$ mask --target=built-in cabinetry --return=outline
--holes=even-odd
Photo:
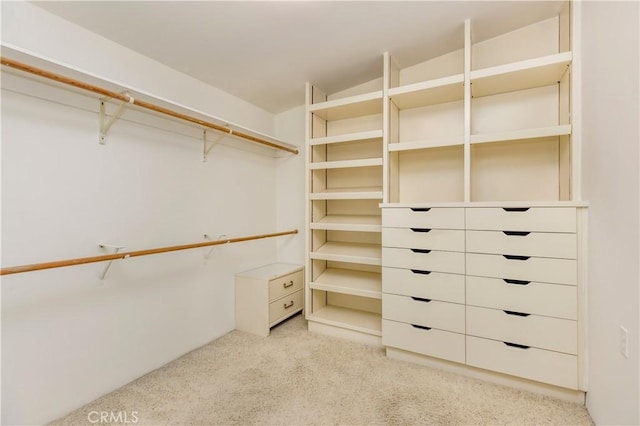
[[[584,306],[581,251],[585,206],[580,200],[579,170],[580,146],[572,126],[576,101],[572,75],[571,4],[567,2],[557,16],[487,40],[473,40],[473,21],[461,22],[458,29],[459,49],[420,63],[404,66],[391,54],[384,54],[383,78],[327,98],[308,85],[307,108],[309,175],[309,280],[307,310],[311,330],[327,308],[339,307],[341,313],[364,313],[382,327],[371,334],[380,335],[389,355],[404,352],[574,390],[584,390]],[[353,298],[349,275],[334,288],[321,285],[323,274],[337,267],[352,274],[364,272],[376,275],[376,291]],[[381,198],[382,212],[381,249],[378,229],[365,228],[380,212],[362,200]],[[337,156],[329,147],[335,143],[351,145],[349,157]],[[346,258],[347,247],[367,251],[372,255]],[[327,228],[321,223],[351,223],[351,227]],[[337,163],[346,168],[338,175],[327,168]],[[362,332],[345,321],[332,324]],[[318,256],[322,252],[335,254],[344,249],[339,257]],[[337,194],[345,204],[331,205]],[[378,285],[380,263],[382,267],[381,294]],[[346,107],[361,104],[354,112]]]

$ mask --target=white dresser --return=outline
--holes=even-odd
[[[269,336],[271,327],[302,311],[304,304],[304,268],[300,265],[281,263],[275,263],[235,274],[235,285],[236,329],[263,336]]]

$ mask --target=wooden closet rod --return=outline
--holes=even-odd
[[[2,66],[3,65],[49,79],[89,91],[111,98],[130,103],[134,105],[192,123],[237,137],[273,148],[289,152],[297,155],[299,152],[297,149],[284,146],[239,131],[235,131],[229,128],[184,114],[153,104],[133,98],[126,94],[119,93],[87,83],[54,73],[35,67],[4,57],[0,57]]]
[[[295,234],[299,233],[297,229],[288,231],[268,234],[257,235],[228,239],[181,245],[172,246],[127,252],[123,252],[111,254],[49,262],[9,267],[0,269],[0,275],[5,275],[48,269],[114,260],[125,259],[131,257],[143,256],[190,249],[247,241]]]

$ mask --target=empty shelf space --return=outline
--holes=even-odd
[[[326,137],[314,138],[310,140],[310,145],[318,145],[349,142],[364,141],[379,139],[381,139],[383,135],[382,130],[370,130],[372,131],[367,131],[352,133],[330,136]]]
[[[329,189],[319,192],[310,193],[310,200],[328,200],[351,199],[382,199],[382,187],[358,187],[356,188],[337,188]]]
[[[462,145],[464,144],[464,138],[455,138],[457,139],[443,140],[432,140],[416,141],[408,142],[390,143],[388,146],[388,150],[391,152],[406,151],[423,149],[428,148],[434,148],[451,146]]]
[[[472,71],[470,75],[472,96],[478,97],[550,85],[558,83],[566,71],[572,60],[572,52],[565,52],[543,57]]]
[[[561,125],[541,128],[527,129],[509,131],[492,133],[471,135],[470,140],[471,144],[516,140],[532,139],[549,137],[566,135],[570,135],[572,127],[568,125]]]
[[[374,232],[381,232],[381,216],[377,215],[328,215],[315,222],[311,222],[310,229],[326,230],[349,231]]]
[[[313,259],[354,263],[360,264],[377,265],[381,265],[381,245],[375,244],[340,242],[328,241],[316,250],[310,253],[310,258]]]
[[[310,283],[310,287],[313,289],[323,290],[337,293],[348,294],[371,298],[381,299],[381,273],[350,270],[335,268],[328,268],[320,276]]]
[[[400,109],[407,109],[462,100],[464,96],[464,74],[459,74],[453,76],[421,82],[399,87],[389,89],[389,95],[395,105]]]
[[[308,316],[308,319],[314,321],[326,324],[345,328],[377,336],[381,336],[381,315],[369,312],[328,305],[314,312]]]
[[[310,105],[309,111],[321,118],[327,120],[339,120],[370,115],[377,114],[382,112],[382,91],[377,91],[360,95],[328,101]]]
[[[338,161],[334,161],[311,163],[309,166],[311,170],[325,169],[342,168],[366,167],[373,166],[382,166],[383,162],[382,158],[369,158],[365,159],[345,160]]]

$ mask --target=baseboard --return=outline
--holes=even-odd
[[[507,386],[560,399],[579,404],[585,405],[586,393],[582,391],[563,388],[499,373],[481,369],[474,367],[435,358],[393,348],[387,347],[386,349],[387,357],[394,359],[418,364],[441,370],[450,372],[496,384]]]
[[[342,339],[358,342],[369,346],[382,347],[381,337],[349,329],[317,322],[316,321],[308,320],[308,331]]]

